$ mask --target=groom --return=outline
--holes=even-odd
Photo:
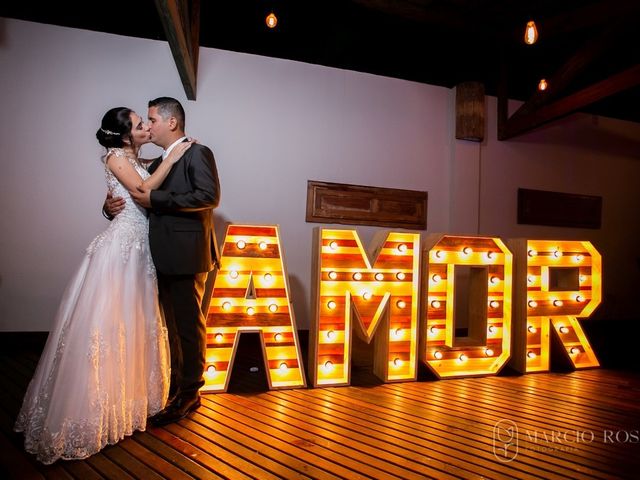
[[[168,330],[171,356],[171,383],[168,402],[164,409],[149,419],[150,423],[157,426],[177,421],[200,406],[199,390],[204,384],[203,376],[206,350],[206,325],[201,306],[207,276],[217,263],[218,257],[212,213],[219,203],[220,189],[214,155],[208,147],[194,143],[174,166],[159,189],[132,193],[133,200],[149,210],[149,235],[151,252],[157,272],[160,301]],[[148,113],[151,141],[164,149],[163,155],[152,162],[148,168],[151,174],[176,144],[185,140],[185,114],[182,106],[175,98],[161,97],[150,101]],[[107,205],[107,213],[114,213]]]

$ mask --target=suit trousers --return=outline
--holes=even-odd
[[[188,275],[168,275],[158,272],[159,297],[168,332],[171,358],[171,383],[169,395],[179,393],[188,395],[196,393],[204,384],[203,374],[206,360],[206,320],[202,310],[202,301],[208,273],[200,273]]]

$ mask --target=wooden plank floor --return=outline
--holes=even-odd
[[[259,354],[258,336],[243,335],[229,393],[204,395],[202,407],[189,418],[169,426],[140,432],[84,461],[60,461],[44,467],[22,450],[22,436],[11,430],[25,390],[37,363],[42,342],[25,340],[17,334],[2,334],[0,357],[0,478],[107,479],[217,479],[337,478],[358,479],[490,478],[591,479],[640,478],[640,373],[606,369],[583,370],[578,372],[533,374],[436,381],[422,374],[419,382],[380,384],[366,367],[354,368],[352,386],[346,387],[268,391]],[[508,462],[497,448],[504,446],[506,431],[494,438],[496,422],[507,421],[518,431],[507,451],[516,456]],[[260,366],[260,373],[249,373],[250,366]]]

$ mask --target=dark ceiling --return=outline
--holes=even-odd
[[[200,46],[258,54],[371,73],[448,87],[470,80],[483,82],[488,95],[496,95],[501,74],[507,79],[509,98],[526,100],[534,94],[540,77],[551,78],[563,65],[580,71],[563,88],[563,95],[572,93],[640,63],[640,44],[637,24],[640,19],[640,0],[271,0],[200,0]],[[0,16],[139,37],[166,40],[165,34],[153,0],[115,0],[95,2],[53,2],[14,0],[0,5]],[[640,87],[636,84],[580,110],[640,122]],[[540,38],[534,46],[523,43],[524,26],[530,18],[537,22]],[[267,28],[263,20],[272,9],[280,19],[274,31]],[[588,53],[600,49],[600,55]]]

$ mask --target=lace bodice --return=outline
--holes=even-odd
[[[123,211],[115,217],[117,219],[138,222],[146,222],[147,213],[145,209],[134,202],[127,190],[114,175],[106,164],[106,159],[111,155],[127,158],[140,176],[145,179],[150,175],[135,159],[128,156],[122,148],[110,148],[105,157],[105,179],[109,190],[114,197],[120,196],[125,199],[125,207]]]
[[[128,191],[113,174],[105,162],[105,177],[108,188],[114,197],[122,197],[125,201],[125,207],[111,222],[108,228],[94,239],[87,249],[87,253],[91,256],[106,243],[111,241],[118,236],[122,260],[126,263],[130,257],[131,248],[144,249],[148,262],[148,273],[155,277],[155,271],[148,248],[148,223],[146,210],[134,202]],[[110,155],[127,158],[141,177],[145,179],[150,175],[135,159],[127,156],[122,148],[111,148],[107,153],[105,160]]]

